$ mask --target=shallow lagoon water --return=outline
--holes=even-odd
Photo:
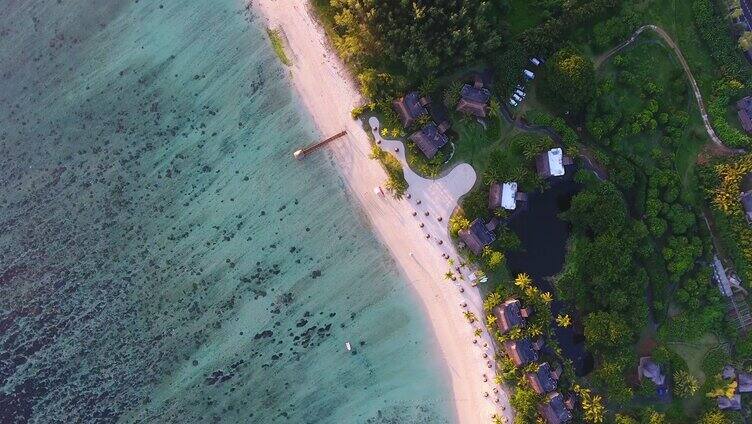
[[[28,0],[7,3],[0,17],[0,310],[0,422],[339,422],[445,422],[453,420],[450,389],[420,306],[346,195],[344,185],[326,153],[319,153],[299,164],[290,153],[319,137],[297,100],[253,10],[237,0],[155,1]],[[344,341],[350,341],[356,354],[345,352]]]

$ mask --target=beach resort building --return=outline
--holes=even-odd
[[[513,211],[519,207],[520,209],[524,210],[528,199],[527,194],[518,191],[518,184],[515,182],[507,182],[500,184],[497,182],[493,182],[490,187],[489,194],[489,209],[492,210],[504,209]]]
[[[431,102],[427,97],[420,97],[418,92],[414,91],[408,93],[403,97],[392,102],[394,109],[397,113],[402,123],[405,128],[411,127],[416,121],[421,116],[428,113],[426,106]]]
[[[486,227],[481,218],[476,218],[466,230],[460,230],[458,234],[460,238],[471,252],[478,256],[482,255],[484,247],[490,245],[495,239],[495,235]]]
[[[752,374],[745,372],[739,372],[731,365],[726,365],[723,369],[721,375],[724,380],[732,380],[736,379],[737,383],[737,387],[736,391],[739,393],[752,393]]]
[[[533,343],[527,338],[516,340],[509,340],[504,342],[502,346],[505,352],[512,361],[517,367],[524,366],[534,362],[538,360],[537,350],[539,350],[540,346]]]
[[[717,397],[718,408],[722,410],[728,410],[737,411],[741,410],[741,396],[738,392],[731,397],[730,399],[725,396],[721,396]]]
[[[741,186],[742,192],[740,198],[745,214],[746,219],[748,224],[752,225],[752,173],[745,175]]]
[[[656,395],[660,398],[665,398],[668,394],[668,386],[665,374],[663,374],[659,365],[653,361],[651,357],[641,357],[639,361],[638,370],[638,378],[640,381],[644,378],[651,380],[656,387]]]
[[[409,138],[409,140],[413,141],[425,156],[430,159],[434,157],[440,148],[447,144],[449,140],[445,133],[441,129],[440,127],[433,123],[430,123],[420,130],[412,134]]]
[[[747,133],[752,133],[752,96],[748,96],[738,101],[736,105],[740,122],[742,126]]]
[[[540,154],[536,159],[536,166],[539,177],[546,178],[563,176],[565,173],[565,166],[573,164],[573,160],[564,154],[561,148],[555,148]]]
[[[456,110],[463,113],[481,118],[485,118],[488,113],[488,104],[490,100],[491,94],[489,90],[485,88],[482,80],[480,77],[476,77],[473,85],[467,84],[463,85],[461,90],[460,97]]]
[[[526,373],[525,377],[534,391],[539,394],[545,394],[556,390],[559,376],[561,372],[561,368],[554,370],[552,369],[548,362],[544,362],[539,365],[536,372]]]
[[[539,412],[549,424],[562,424],[571,421],[573,417],[571,411],[567,406],[562,395],[556,391],[547,395],[544,401],[538,407]]]
[[[496,318],[497,326],[501,332],[503,334],[516,327],[520,327],[524,326],[526,318],[529,316],[529,310],[521,307],[520,301],[516,299],[511,299],[497,306],[493,309],[493,313]]]
[[[738,385],[737,389],[739,393],[752,393],[752,374],[743,372],[739,372],[737,376],[737,381]]]

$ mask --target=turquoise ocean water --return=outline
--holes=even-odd
[[[453,420],[450,389],[420,305],[394,269],[391,261],[358,214],[326,153],[318,153],[303,163],[294,162],[291,152],[319,136],[292,92],[285,71],[271,51],[259,18],[239,0],[8,0],[0,14],[0,362],[0,423],[144,422],[387,423],[447,422]],[[344,342],[350,340],[357,354],[345,353]]]

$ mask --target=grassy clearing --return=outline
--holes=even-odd
[[[272,47],[279,59],[283,64],[287,66],[291,66],[292,64],[285,51],[284,44],[279,30],[267,28],[266,30],[270,40]]]
[[[456,117],[453,121],[453,129],[457,135],[455,143],[455,153],[449,165],[465,162],[470,164],[475,168],[477,175],[483,175],[488,166],[491,152],[503,148],[506,141],[519,132],[501,118],[490,118],[485,129],[477,122],[466,117],[460,118]]]
[[[511,0],[509,6],[509,11],[507,19],[509,23],[512,37],[515,37],[528,29],[535,27],[544,20],[541,7],[531,7],[529,0]]]
[[[678,342],[669,342],[668,345],[686,361],[690,373],[698,378],[701,384],[705,382],[706,376],[702,366],[704,358],[710,350],[718,345],[718,338],[712,334],[707,334],[702,338],[695,342],[690,343]]]

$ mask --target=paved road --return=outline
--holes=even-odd
[[[741,149],[733,149],[725,145],[717,135],[710,122],[701,92],[694,76],[681,50],[675,42],[665,30],[655,25],[646,25],[637,29],[629,39],[602,55],[596,60],[595,64],[596,68],[600,67],[609,58],[634,42],[644,31],[649,30],[654,32],[663,39],[666,44],[673,50],[686,74],[692,88],[706,130],[712,142],[725,154],[740,154],[745,152]]]

